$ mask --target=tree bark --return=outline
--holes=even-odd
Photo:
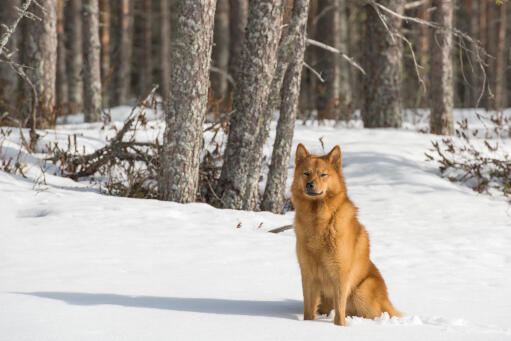
[[[506,46],[506,15],[507,5],[501,4],[498,9],[498,25],[497,46],[496,56],[495,75],[495,109],[500,110],[506,106],[506,69],[507,65]]]
[[[16,95],[18,84],[18,77],[8,64],[0,62],[0,116],[5,112],[13,113],[16,105]],[[15,7],[19,7],[19,0],[5,0],[0,11],[0,22],[10,27],[15,21],[17,17],[17,12]],[[9,51],[9,53],[15,50],[18,43],[18,35],[16,31],[12,35],[5,48]],[[0,27],[0,35],[4,34],[4,27]],[[16,55],[14,55],[14,60],[17,60]]]
[[[229,0],[217,0],[217,6],[215,15],[214,36],[214,45],[212,51],[212,64],[225,73],[213,72],[211,74],[211,87],[215,98],[225,98],[228,88],[226,73],[228,72],[229,54]]]
[[[55,125],[56,74],[57,56],[57,0],[48,0],[41,4],[43,8],[33,5],[30,8],[32,12],[43,20],[24,21],[22,60],[23,64],[29,66],[25,71],[28,77],[35,86],[37,97],[37,106],[35,110],[36,117],[32,116],[33,111],[32,92],[32,88],[25,82],[23,82],[22,92],[24,117],[29,119],[29,127],[46,128]]]
[[[65,17],[66,15],[65,25],[68,47],[67,63],[68,81],[68,97],[70,112],[73,113],[80,111],[83,107],[83,81],[82,77],[83,57],[82,46],[83,48],[82,37],[82,17],[81,12],[82,4],[82,0],[69,0],[66,10]]]
[[[113,56],[113,76],[111,102],[112,107],[128,103],[130,93],[131,77],[132,43],[133,45],[133,2],[130,0],[119,0],[118,6],[117,21],[118,19],[117,50]]]
[[[241,60],[241,66],[234,101],[234,112],[231,117],[229,134],[226,148],[224,154],[224,161],[217,191],[221,196],[223,207],[228,208],[241,209],[246,199],[245,195],[248,176],[255,166],[252,162],[252,155],[259,146],[254,146],[254,138],[262,124],[263,114],[273,78],[276,64],[278,43],[280,38],[282,17],[282,0],[262,0],[249,2],[249,11],[248,20]]]
[[[142,15],[143,21],[143,52],[142,71],[141,77],[142,91],[141,96],[145,97],[151,90],[153,86],[153,71],[152,48],[152,34],[151,27],[153,23],[152,12],[151,0],[143,0],[143,11]]]
[[[162,97],[165,104],[167,103],[168,94],[169,90],[170,74],[171,65],[170,64],[170,53],[171,31],[171,20],[169,6],[169,0],[160,0],[160,12],[161,16],[160,29],[160,46],[159,50],[160,58],[160,93]]]
[[[454,0],[433,0],[433,5],[437,8],[433,15],[433,20],[446,28],[436,30],[431,49],[431,70],[430,93],[431,110],[430,121],[430,127],[431,133],[439,135],[453,135],[453,69],[452,60],[452,32]]]
[[[83,75],[84,83],[84,118],[85,122],[96,122],[101,120],[101,109],[102,105],[101,96],[101,87],[100,64],[101,47],[99,37],[99,13],[98,0],[83,0],[83,27],[84,71]]]
[[[401,30],[401,21],[395,17],[381,12],[382,20],[378,15],[376,9],[370,5],[366,5],[365,40],[363,44],[365,55],[365,69],[368,75],[364,78],[363,101],[361,113],[365,128],[386,127],[401,127],[403,114],[401,89],[402,73],[402,41],[397,35]],[[403,14],[404,0],[378,0],[377,2],[397,13]],[[388,29],[381,21],[384,20]]]
[[[248,0],[230,0],[230,32],[229,34],[230,38],[229,42],[230,46],[229,61],[228,70],[230,75],[236,80],[238,77],[241,59],[241,54],[248,15]],[[232,92],[232,85],[231,90]]]
[[[56,107],[59,112],[67,113],[66,107],[68,103],[68,86],[66,70],[66,54],[64,30],[64,4],[65,0],[58,0],[57,7],[57,64],[56,87]]]
[[[282,92],[282,102],[280,108],[280,113],[272,155],[271,163],[261,206],[262,210],[266,210],[276,213],[281,213],[284,205],[286,182],[291,152],[291,148],[299,99],[301,79],[306,42],[306,33],[309,4],[309,0],[297,0],[294,5],[292,22],[290,25],[289,34],[296,37],[290,47],[293,52],[290,59],[290,63],[286,71],[283,83]]]
[[[178,21],[175,47],[171,52],[171,66],[170,87],[166,119],[166,127],[164,135],[164,143],[162,147],[158,186],[160,199],[181,202],[193,202],[196,198],[198,187],[200,157],[203,140],[203,123],[207,102],[208,86],[215,7],[215,0],[181,1],[178,8]]]
[[[101,55],[101,78],[103,106],[105,107],[108,106],[111,83],[110,49],[110,29],[111,13],[110,0],[99,0],[100,20],[100,33]]]

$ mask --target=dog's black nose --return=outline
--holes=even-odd
[[[314,188],[314,183],[312,182],[308,182],[306,185],[306,189],[309,191],[313,190]]]

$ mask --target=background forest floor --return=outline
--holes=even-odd
[[[370,233],[373,259],[386,279],[392,301],[406,316],[399,319],[383,317],[373,320],[350,318],[346,328],[333,326],[332,315],[313,321],[303,321],[300,277],[294,250],[294,233],[290,231],[275,235],[266,231],[292,222],[293,211],[284,215],[216,209],[204,204],[187,204],[116,197],[101,194],[96,186],[52,175],[57,169],[51,164],[41,167],[45,153],[21,155],[28,179],[0,171],[0,340],[241,340],[302,340],[336,338],[394,340],[498,340],[511,339],[511,208],[503,197],[478,194],[467,187],[441,178],[435,165],[425,161],[424,153],[438,137],[417,132],[417,124],[406,123],[406,129],[361,129],[356,121],[350,129],[331,125],[297,124],[294,143],[302,142],[314,153],[323,153],[320,137],[327,150],[339,143],[343,154],[343,168],[350,196],[359,208],[360,219]],[[78,133],[78,144],[91,151],[104,145],[106,137],[116,134],[112,129],[99,130],[102,124],[83,124],[76,115],[68,124],[41,133],[40,153],[46,143],[57,140],[66,143],[68,134]],[[3,142],[2,157],[17,156],[20,143],[18,132],[14,130]],[[150,139],[163,131],[160,122],[150,120],[146,130],[139,131],[140,139]],[[129,111],[126,106],[112,110],[113,124],[119,127]],[[274,131],[273,125],[272,134],[264,149],[269,159]],[[511,153],[511,145],[508,140],[503,148]],[[457,111],[457,119],[469,112]]]

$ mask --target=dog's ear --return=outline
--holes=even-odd
[[[307,150],[303,144],[299,143],[296,150],[295,163],[295,165],[297,165],[302,162],[305,158],[307,158],[310,154]]]
[[[340,169],[341,167],[342,160],[341,155],[341,150],[339,146],[337,145],[331,150],[327,156],[328,156],[328,160],[333,164],[336,169]]]

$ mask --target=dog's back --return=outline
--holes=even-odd
[[[335,324],[345,325],[345,314],[373,318],[386,311],[392,316],[400,316],[399,312],[394,309],[388,298],[386,285],[376,266],[369,260],[369,238],[367,232],[357,219],[357,209],[347,196],[346,188],[341,169],[340,147],[336,147],[328,154],[323,156],[311,155],[301,143],[297,149],[295,174],[291,190],[293,203],[296,211],[294,227],[297,239],[297,254],[301,270],[304,299],[304,319],[314,319],[319,303],[319,313],[328,314],[332,309],[336,309]]]

